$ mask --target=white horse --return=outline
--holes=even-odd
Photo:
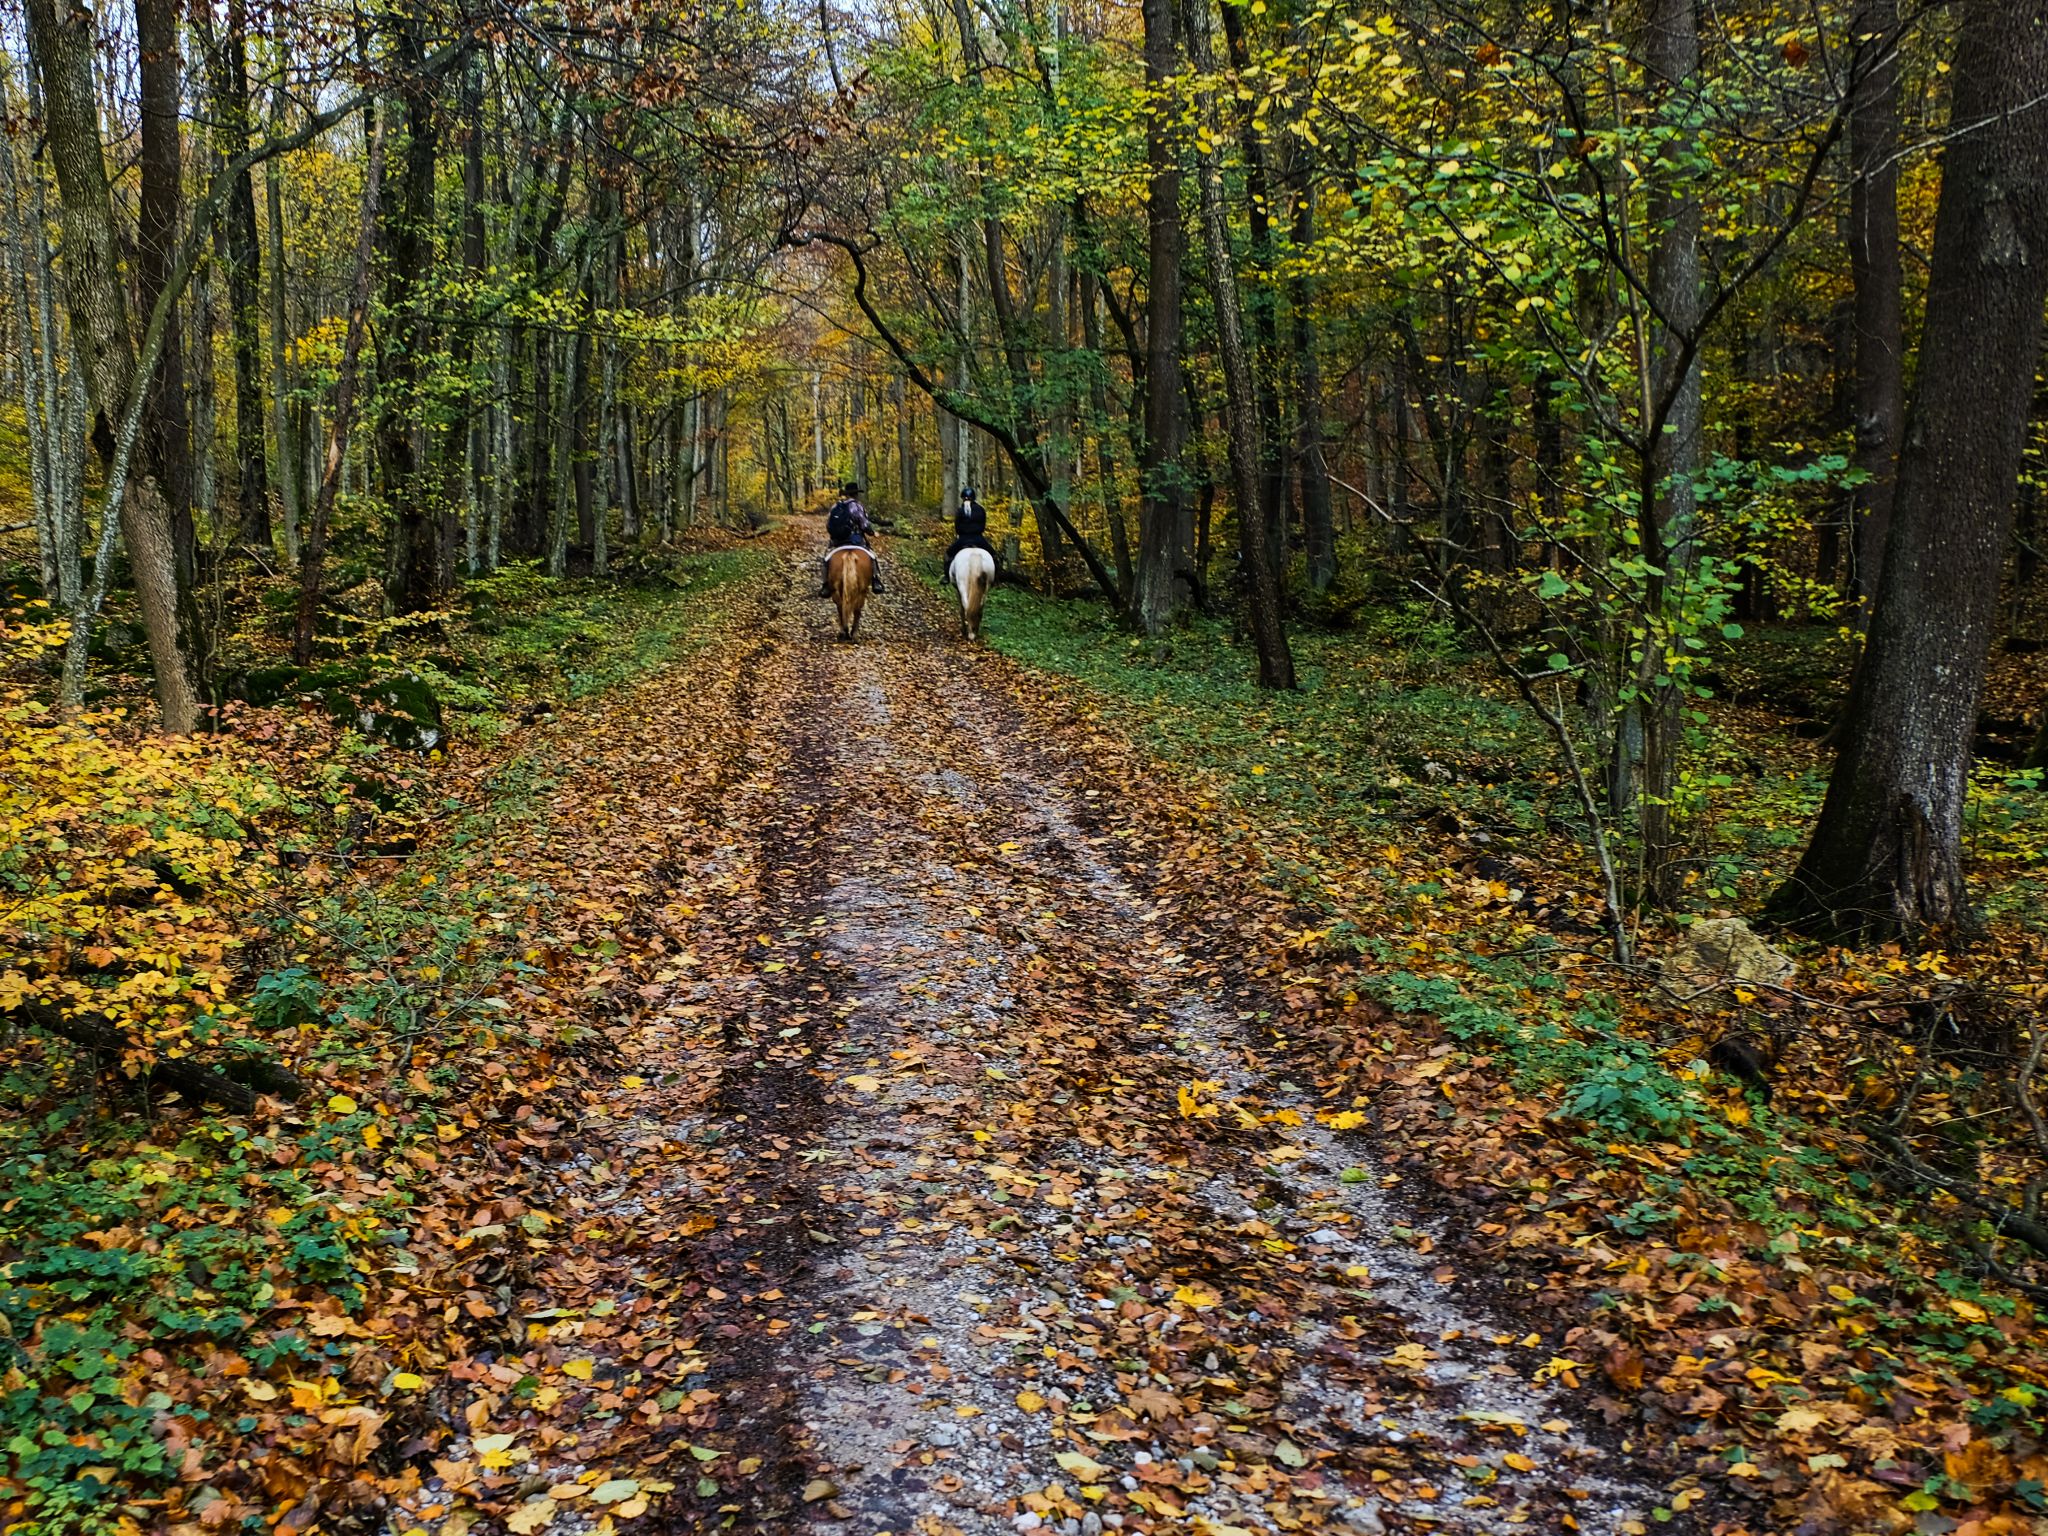
[[[997,573],[994,558],[985,548],[969,547],[959,551],[950,564],[947,574],[958,594],[966,640],[978,640],[985,599]]]

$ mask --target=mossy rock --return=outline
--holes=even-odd
[[[448,734],[440,701],[432,686],[415,673],[406,672],[367,682],[330,688],[322,695],[328,711],[372,740],[387,742],[401,750],[428,753],[447,744]]]

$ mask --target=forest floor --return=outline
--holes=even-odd
[[[1024,673],[959,639],[957,621],[907,569],[869,609],[859,644],[838,646],[808,548],[792,550],[735,630],[750,638],[635,696],[654,717],[594,738],[556,793],[566,816],[585,817],[600,785],[619,882],[659,884],[647,942],[661,955],[616,1043],[616,1085],[542,1142],[535,1199],[558,1225],[521,1287],[522,1347],[457,1366],[475,1382],[466,1439],[446,1447],[391,1528],[432,1521],[490,1483],[511,1529],[570,1531],[645,1512],[657,1528],[979,1533],[1031,1529],[1361,1530],[1641,1530],[1664,1485],[1547,1380],[1562,1340],[1497,1314],[1480,1288],[1432,1257],[1425,1189],[1346,1145],[1244,1021],[1281,1004],[1277,991],[1162,898],[1081,730],[1055,728]]]
[[[906,538],[853,646],[835,644],[810,525],[700,539],[635,585],[540,596],[532,573],[504,573],[413,658],[451,705],[453,747],[429,758],[347,740],[311,698],[241,712],[189,760],[243,778],[225,873],[197,897],[234,965],[240,1047],[286,1065],[311,1091],[234,1117],[141,1095],[26,1032],[7,1042],[0,1117],[1,1532],[454,1536],[821,1530],[845,1535],[1568,1531],[2037,1536],[2048,1505],[2048,1341],[2024,1283],[2006,1285],[1954,1239],[1959,1216],[1891,1168],[1868,1129],[1901,1039],[1942,1047],[1914,1093],[1948,1127],[1978,1125],[2001,1058],[1911,1033],[1924,996],[1989,1029],[1993,980],[2041,975],[2038,932],[2010,924],[1981,957],[1801,949],[1790,986],[1684,988],[1605,955],[1589,871],[1529,727],[1421,617],[1389,608],[1379,629],[1301,635],[1305,690],[1261,696],[1215,622],[1140,643],[1082,605],[1001,589],[978,647]],[[1811,750],[1749,728],[1725,752],[1759,758],[1714,857],[1755,877],[1804,824]],[[1987,797],[1978,852],[2008,894],[2039,877],[2026,784]],[[1787,1042],[1770,1103],[1699,1059],[1727,1029],[1767,1029]],[[2003,1190],[2020,1164],[1991,1142],[1942,1154]],[[1747,888],[1709,873],[1705,914],[1746,903]]]

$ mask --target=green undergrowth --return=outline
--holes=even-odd
[[[465,587],[468,611],[459,665],[445,651],[427,653],[413,663],[455,715],[487,734],[501,733],[524,706],[577,701],[599,695],[667,662],[685,646],[708,601],[764,569],[768,559],[759,549],[741,548],[683,555],[627,584],[603,579],[552,581],[533,563],[510,565]]]
[[[1126,727],[1163,757],[1210,773],[1237,805],[1328,836],[1374,842],[1431,817],[1512,833],[1537,833],[1563,804],[1555,777],[1531,766],[1547,761],[1546,743],[1523,709],[1484,692],[1449,628],[1411,609],[1386,610],[1365,627],[1335,634],[1304,632],[1293,637],[1301,688],[1288,695],[1258,689],[1252,652],[1219,620],[1195,619],[1154,640],[1133,636],[1098,603],[1051,601],[1005,588],[997,595],[984,633],[990,645],[1029,666],[1086,684],[1105,715]]]
[[[590,941],[567,936],[553,955],[534,949],[558,896],[546,878],[503,850],[545,836],[553,738],[496,766],[464,802],[452,799],[415,757],[349,738],[350,773],[407,756],[416,816],[443,824],[416,852],[357,868],[346,842],[315,856],[243,914],[250,964],[204,1044],[259,1068],[286,1068],[306,1090],[294,1103],[249,1116],[152,1106],[117,1074],[97,1074],[69,1048],[17,1035],[0,1058],[0,1510],[10,1483],[32,1530],[51,1533],[131,1530],[133,1492],[177,1477],[186,1433],[202,1448],[249,1435],[258,1416],[212,1422],[187,1388],[225,1357],[306,1382],[340,1374],[360,1343],[338,1320],[360,1311],[369,1275],[409,1271],[420,1221],[447,1220],[426,1196],[438,1148],[472,1133],[498,1060],[536,1051],[575,1052],[581,1014],[554,1011],[544,1027],[522,1017],[520,998],[547,992],[549,966],[577,966]],[[516,575],[484,583],[477,607],[504,606],[448,708],[496,731],[521,699],[590,700],[688,656],[727,608],[731,588],[764,566],[756,552],[693,557],[675,582],[621,591],[525,584]],[[292,785],[309,818],[296,850],[315,849],[321,785]]]

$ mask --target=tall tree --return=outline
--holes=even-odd
[[[104,467],[127,467],[122,432],[139,379],[127,288],[120,269],[113,206],[100,135],[93,12],[75,0],[28,0],[25,9],[30,50],[42,84],[46,137],[62,203],[64,284],[73,340],[84,366],[93,410],[92,441]],[[167,730],[185,734],[197,724],[198,705],[179,643],[175,552],[169,512],[152,478],[133,481],[121,501],[120,518],[150,651],[162,721]]]
[[[1779,913],[1831,931],[1879,934],[1951,929],[1968,917],[1961,844],[1970,756],[2040,349],[2048,278],[2048,0],[1975,0],[1962,21],[1953,73],[1954,93],[1913,401],[1900,459],[1891,531],[1858,683],[1815,834],[1795,874],[1774,900]]]
[[[1853,590],[1866,609],[1879,587],[1894,502],[1895,466],[1904,409],[1904,332],[1898,202],[1899,105],[1898,0],[1864,0],[1853,23],[1857,34],[1850,126],[1852,170],[1848,240],[1853,295],[1854,375],[1852,398],[1855,467],[1863,477],[1854,494],[1852,532]]]
[[[1180,205],[1182,170],[1167,97],[1178,56],[1173,0],[1143,0],[1144,61],[1148,100],[1146,116],[1147,192],[1147,274],[1144,435],[1139,462],[1140,530],[1132,598],[1133,617],[1148,634],[1161,632],[1178,611],[1185,552],[1186,498],[1182,474],[1179,357],[1182,324],[1180,274],[1184,237]]]
[[[434,327],[424,296],[434,270],[436,175],[439,145],[438,80],[426,69],[425,19],[418,6],[409,6],[394,18],[397,48],[406,75],[400,89],[405,125],[404,149],[383,204],[380,235],[383,264],[383,305],[390,318],[381,329],[378,375],[383,396],[376,438],[384,493],[394,512],[388,588],[391,605],[401,614],[428,609],[439,595],[441,568],[438,478],[421,461],[425,373]]]
[[[177,0],[136,0],[140,131],[138,219],[135,268],[140,307],[145,314],[154,308],[168,280],[180,238],[183,164],[180,128],[181,76]],[[143,430],[143,470],[156,480],[171,515],[181,587],[189,591],[196,571],[196,543],[192,515],[192,453],[183,366],[184,343],[174,309],[161,359],[149,382]]]
[[[1686,136],[1701,57],[1695,0],[1654,0],[1645,28],[1644,59],[1675,146],[1660,156],[1649,186],[1649,216],[1656,235],[1647,285],[1650,308],[1644,411],[1649,439],[1643,462],[1642,503],[1648,515],[1640,527],[1644,556],[1654,568],[1651,610],[1675,608],[1683,587],[1694,579],[1700,559],[1694,479],[1700,466],[1703,402],[1699,344],[1703,315],[1700,257],[1702,214],[1696,158]],[[1640,713],[1640,817],[1645,888],[1661,900],[1672,895],[1678,851],[1672,807],[1683,735],[1683,702],[1657,625],[1644,641],[1631,713]],[[1624,751],[1632,751],[1638,732],[1623,730]]]
[[[374,112],[374,123],[368,123],[368,149],[346,328],[320,482],[308,518],[300,556],[300,590],[295,622],[294,659],[301,666],[311,663],[322,587],[326,544],[356,417],[360,358],[366,334],[385,147],[384,124],[392,108],[386,104]]]
[[[228,276],[231,345],[235,376],[235,442],[237,537],[244,549],[269,555],[272,543],[268,480],[261,330],[262,288],[253,171],[246,169],[234,176],[220,229],[222,253]],[[252,123],[248,71],[248,22],[246,0],[228,0],[225,28],[214,51],[214,93],[221,157],[231,162],[243,156],[250,145]]]
[[[1279,574],[1274,565],[1273,531],[1268,522],[1278,511],[1264,495],[1264,462],[1258,390],[1246,344],[1218,160],[1213,86],[1199,85],[1202,102],[1195,154],[1202,234],[1215,306],[1218,349],[1225,385],[1224,416],[1226,449],[1236,501],[1247,599],[1263,688],[1292,689],[1296,684],[1294,664],[1284,625]],[[1191,61],[1204,80],[1216,73],[1209,38],[1208,0],[1188,0],[1184,9]]]
[[[270,270],[269,297],[272,433],[275,446],[275,477],[280,493],[286,561],[295,565],[300,555],[304,493],[304,462],[297,415],[290,397],[291,383],[287,353],[289,334],[283,220],[283,177],[280,157],[272,157],[265,166],[267,253]],[[274,94],[274,127],[282,131],[284,92],[281,87]]]

